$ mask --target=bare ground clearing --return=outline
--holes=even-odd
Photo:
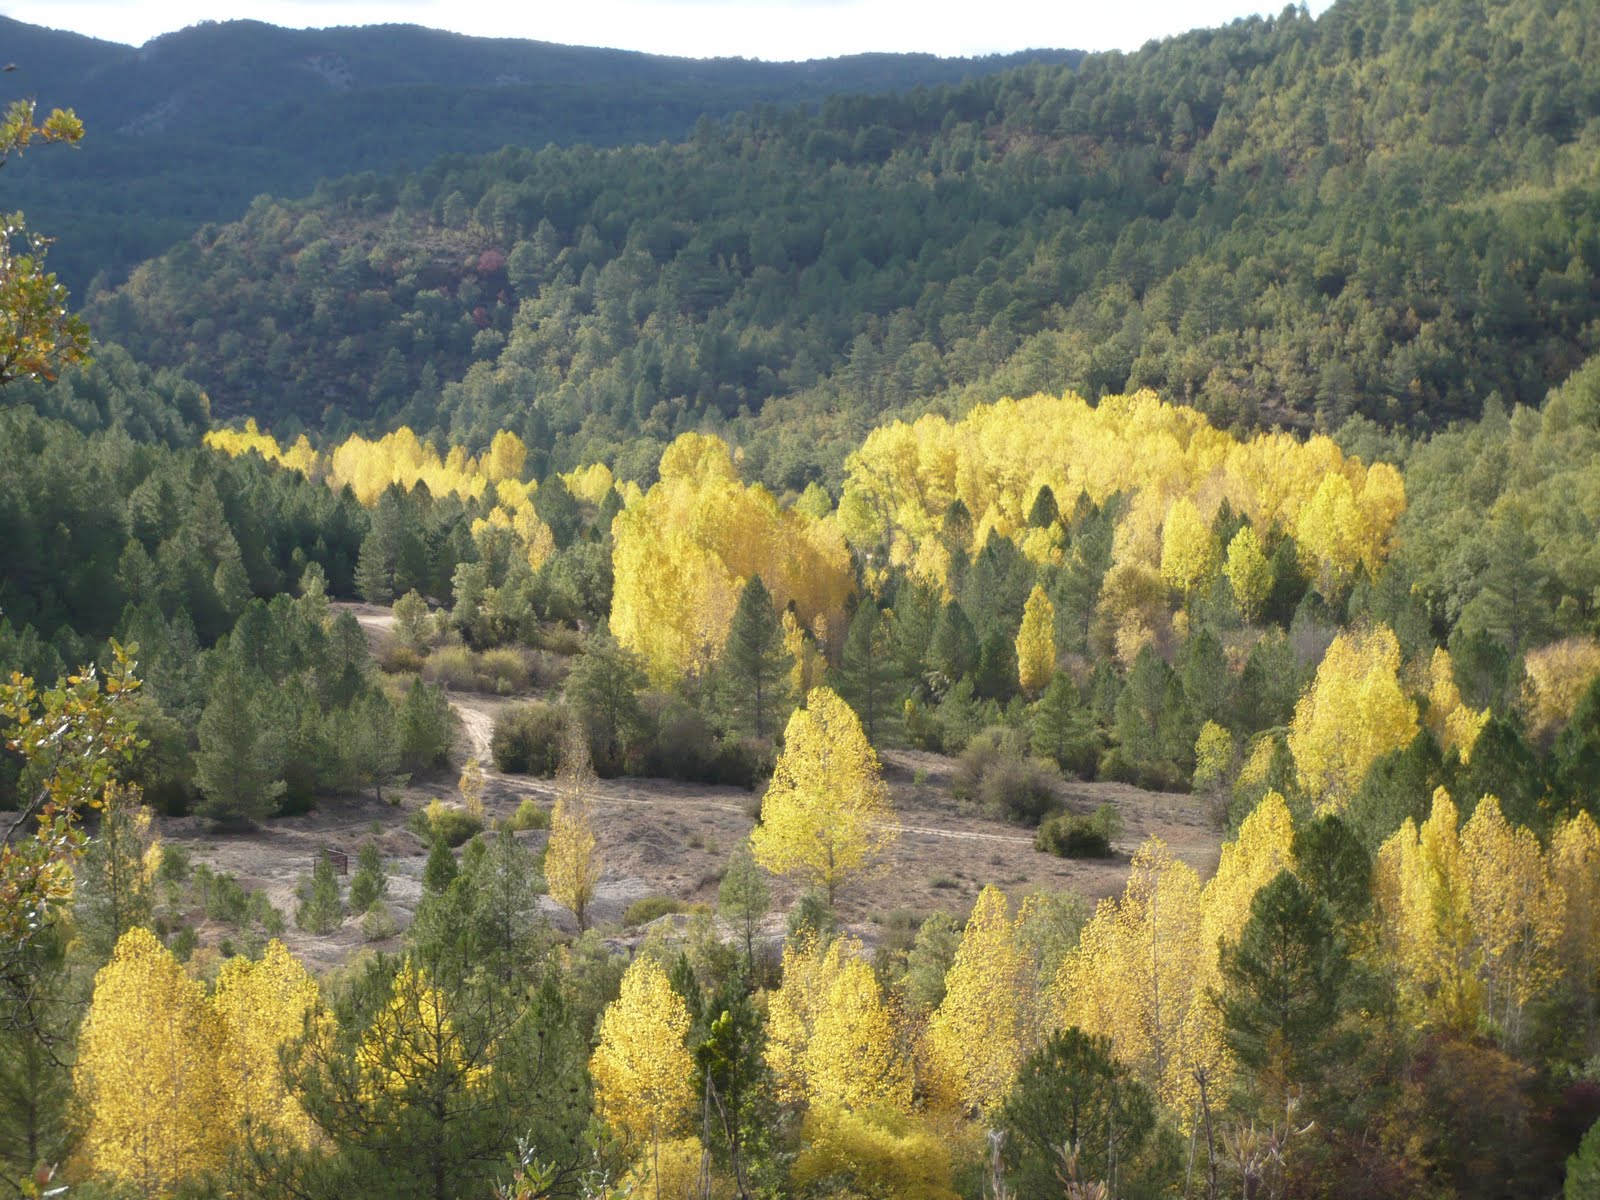
[[[1067,783],[1068,806],[1082,813],[1108,801],[1120,809],[1125,826],[1114,858],[1100,861],[1067,861],[1033,850],[1031,831],[971,812],[950,793],[954,759],[920,751],[890,750],[882,758],[899,819],[898,843],[877,877],[851,887],[840,899],[841,918],[864,940],[874,941],[878,919],[895,909],[964,915],[981,886],[993,882],[1014,896],[1045,889],[1077,889],[1092,901],[1122,890],[1132,850],[1153,834],[1207,878],[1216,868],[1220,842],[1199,801],[1188,795],[1146,792],[1120,783]],[[291,921],[289,947],[318,968],[336,965],[364,943],[356,920],[326,938],[307,935],[292,926],[296,882],[309,874],[315,856],[323,846],[355,854],[364,840],[377,838],[390,876],[390,904],[402,928],[416,907],[426,847],[405,825],[408,815],[434,798],[456,799],[455,774],[402,788],[397,806],[368,797],[334,797],[321,812],[275,820],[260,830],[241,835],[210,831],[194,818],[165,818],[160,827],[165,840],[184,845],[194,859],[234,873],[246,887],[262,888]],[[742,789],[656,780],[599,780],[593,807],[604,867],[604,883],[594,908],[596,923],[615,924],[633,900],[652,894],[714,905],[721,868],[752,827],[755,797]],[[508,817],[526,796],[549,804],[555,788],[551,781],[499,774],[493,767],[488,750],[495,714],[515,699],[452,691],[451,702],[461,720],[455,762],[476,754],[485,770],[484,804],[490,818]],[[375,643],[388,636],[394,622],[390,610],[367,605],[340,605],[352,611]],[[775,907],[785,910],[798,896],[797,886],[774,881]],[[571,928],[571,916],[545,901],[553,921]],[[538,846],[545,834],[520,834]]]

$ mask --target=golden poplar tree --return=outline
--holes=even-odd
[[[480,822],[484,822],[485,812],[482,797],[485,784],[485,779],[481,764],[476,756],[472,756],[467,759],[458,782],[458,789],[462,797],[464,810],[471,816]]]
[[[573,722],[566,734],[557,782],[557,796],[551,815],[550,835],[545,858],[545,876],[550,897],[574,913],[581,929],[586,927],[588,907],[598,887],[602,870],[597,841],[590,815],[590,800],[594,783],[586,736],[577,722]]]
[[[305,1020],[317,1004],[317,984],[280,941],[272,939],[258,962],[242,957],[229,958],[219,971],[212,1002],[228,1033],[226,1059],[220,1067],[234,1093],[241,1130],[267,1127],[301,1146],[310,1145],[314,1127],[285,1083],[279,1056],[280,1050],[303,1032]]]
[[[1416,708],[1399,679],[1400,651],[1397,639],[1387,626],[1379,625],[1367,630],[1349,630],[1334,638],[1318,670],[1314,683],[1297,704],[1288,740],[1302,784],[1322,809],[1340,809],[1353,794],[1374,761],[1385,753],[1408,746],[1419,730]]]
[[[1357,567],[1366,560],[1368,532],[1350,480],[1342,473],[1331,471],[1322,476],[1315,492],[1300,513],[1295,529],[1295,540],[1304,564],[1313,574],[1323,595],[1333,596],[1343,592]]]
[[[491,483],[520,480],[527,457],[527,447],[519,436],[512,432],[501,430],[496,433],[480,465],[483,473]]]
[[[1462,762],[1469,762],[1472,749],[1490,714],[1489,709],[1474,710],[1465,705],[1455,680],[1452,660],[1448,650],[1436,647],[1430,663],[1426,722],[1442,749],[1459,751]]]
[[[1271,563],[1265,555],[1258,539],[1250,525],[1244,525],[1229,543],[1224,569],[1241,615],[1248,625],[1252,625],[1260,615],[1270,594],[1274,581]]]
[[[598,1045],[590,1060],[597,1112],[648,1164],[648,1176],[655,1181],[655,1195],[662,1195],[662,1144],[671,1145],[688,1129],[695,1099],[692,1080],[693,1062],[685,1042],[692,1022],[686,1006],[659,965],[651,958],[642,956],[634,960],[622,978],[619,996],[606,1010],[600,1022]]]
[[[1162,526],[1160,564],[1162,578],[1187,599],[1205,586],[1215,575],[1218,555],[1215,535],[1192,501],[1186,497],[1180,497],[1169,508]]]
[[[1552,877],[1537,837],[1526,827],[1514,827],[1505,820],[1497,797],[1485,796],[1460,832],[1461,860],[1466,869],[1470,909],[1483,985],[1483,1002],[1488,1019],[1514,1044],[1521,1038],[1525,1009],[1554,988],[1561,975],[1559,956],[1565,906],[1559,883]]]
[[[806,707],[793,712],[785,733],[784,746],[762,804],[761,820],[750,836],[755,860],[775,874],[796,876],[808,885],[824,890],[831,906],[840,886],[852,877],[877,868],[898,838],[898,828],[878,760],[853,710],[829,688],[819,687],[807,694]]]
[[[811,934],[785,947],[782,985],[770,1000],[766,1058],[776,1077],[780,1097],[789,1102],[808,1102],[813,1108],[857,1110],[882,1104],[902,1112],[910,1109],[912,1074],[900,1051],[894,1018],[859,942],[841,936],[824,946]]]
[[[1051,992],[1059,1023],[1112,1039],[1115,1052],[1188,1123],[1193,1122],[1197,1091],[1196,1070],[1216,1072],[1226,1059],[1216,1007],[1205,1001],[1206,966],[1217,950],[1204,944],[1201,886],[1194,870],[1174,857],[1160,839],[1150,838],[1137,853],[1121,900],[1104,899],[1082,932],[1079,946],[1063,960]]]
[[[780,610],[793,603],[803,626],[828,617],[837,625],[854,584],[848,550],[832,519],[815,519],[798,510],[783,508],[762,486],[747,487],[739,480],[728,446],[714,435],[684,434],[663,452],[656,485],[617,515],[612,525],[614,586],[610,625],[618,642],[639,654],[653,682],[665,686],[706,670],[723,648],[740,593],[751,576],[760,575]]]
[[[1015,642],[1020,686],[1029,697],[1037,696],[1049,683],[1056,669],[1056,649],[1054,635],[1054,607],[1041,586],[1036,583],[1025,604],[1020,628]]]
[[[1249,919],[1251,904],[1257,892],[1283,869],[1293,869],[1293,820],[1284,797],[1270,790],[1240,826],[1236,840],[1223,844],[1218,869],[1201,894],[1204,913],[1203,935],[1205,947],[1215,949],[1219,942],[1236,943]]]
[[[1582,812],[1557,826],[1548,853],[1550,874],[1562,900],[1563,910],[1560,958],[1592,1039],[1600,1015],[1600,929],[1600,829],[1588,814]]]
[[[1568,638],[1528,652],[1524,660],[1525,677],[1520,704],[1528,720],[1530,737],[1539,739],[1555,732],[1570,719],[1580,699],[1600,673],[1600,643],[1589,637],[1580,636]]]
[[[1005,895],[996,887],[986,886],[978,897],[946,979],[946,995],[928,1023],[927,1041],[940,1085],[946,1096],[970,1112],[991,1116],[1007,1096],[1021,1064],[1036,1043],[1039,1025],[1034,992],[1034,969],[1018,938],[1018,922],[1010,916]]]
[[[1400,998],[1419,1021],[1458,1030],[1473,1030],[1483,1010],[1479,952],[1472,917],[1471,889],[1459,839],[1458,810],[1442,787],[1435,792],[1431,813],[1420,829],[1409,819],[1380,848],[1375,868],[1374,888],[1378,901],[1384,945],[1401,972]]]
[[[149,1198],[170,1194],[179,1184],[222,1166],[235,1130],[236,1107],[222,1063],[227,1062],[228,1040],[223,1021],[206,998],[204,985],[191,977],[150,931],[136,926],[120,938],[109,964],[97,973],[92,998],[80,1035],[74,1081],[84,1119],[83,1155],[93,1175],[118,1182]]]

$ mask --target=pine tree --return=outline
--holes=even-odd
[[[338,880],[330,856],[320,853],[316,859],[311,880],[308,885],[303,881],[299,888],[300,902],[295,914],[296,924],[308,932],[319,935],[330,933],[343,920],[344,912],[340,897]]]
[[[76,1141],[81,1127],[81,1109],[75,1102],[71,1069],[62,1051],[72,1045],[82,1017],[82,987],[68,956],[69,923],[51,920],[26,943],[8,948],[7,969],[0,977],[0,1184],[19,1196],[27,1194],[25,1181],[33,1181],[38,1164],[64,1162]]]
[[[1029,510],[1028,525],[1036,529],[1048,528],[1060,522],[1060,514],[1055,495],[1049,484],[1044,484],[1039,489]]]
[[[795,875],[808,885],[823,889],[831,908],[839,887],[852,877],[875,868],[898,837],[888,794],[881,780],[879,762],[850,707],[828,688],[816,688],[808,695],[806,708],[797,710],[790,718],[781,754],[762,804],[761,820],[750,837],[755,860],[775,874]]]
[[[214,685],[198,727],[199,749],[195,757],[195,783],[205,798],[198,811],[219,824],[255,823],[271,814],[284,790],[283,763],[276,734],[262,722],[257,699],[262,690],[260,681],[247,678],[239,667],[225,667]]]
[[[384,872],[381,854],[376,843],[369,840],[363,843],[357,855],[357,868],[351,879],[348,892],[348,907],[352,914],[363,915],[384,899],[388,891],[387,879]]]
[[[1062,770],[1076,772],[1082,777],[1091,774],[1097,762],[1099,749],[1093,714],[1084,703],[1075,682],[1069,674],[1061,672],[1054,675],[1033,708],[1031,747],[1034,753],[1052,759]]]
[[[443,766],[447,762],[453,739],[454,716],[442,687],[428,684],[419,678],[412,682],[396,714],[395,735],[401,765],[410,770],[428,770]]]
[[[394,600],[394,577],[393,548],[375,527],[362,542],[355,574],[355,587],[362,599],[372,604],[387,604]]]
[[[422,880],[425,893],[435,895],[443,894],[459,874],[457,860],[450,846],[441,838],[434,838],[424,868]]]
[[[932,640],[928,650],[928,661],[930,668],[942,677],[944,687],[950,686],[973,672],[978,665],[979,645],[976,633],[964,610],[954,600],[944,607],[935,625]]]
[[[1600,1193],[1600,1121],[1597,1121],[1584,1136],[1577,1151],[1567,1159],[1564,1191],[1564,1200],[1589,1200]]]
[[[754,937],[757,927],[771,907],[770,889],[748,846],[744,844],[735,849],[719,887],[718,904],[721,913],[742,936],[745,944],[747,969],[755,973]]]
[[[1075,1148],[1079,1180],[1105,1181],[1113,1190],[1107,1194],[1122,1195],[1121,1180],[1129,1175],[1156,1126],[1157,1109],[1153,1096],[1115,1055],[1110,1040],[1070,1027],[1058,1031],[1024,1062],[996,1123],[1006,1133],[1000,1149],[1003,1161],[1018,1183],[1017,1197],[1062,1195],[1062,1148]]]
[[[776,732],[776,718],[791,702],[789,682],[796,662],[784,643],[783,628],[770,595],[759,575],[753,575],[742,590],[717,667],[717,678],[734,719],[734,726],[763,739]]]
[[[413,589],[395,601],[393,611],[395,635],[403,646],[413,651],[420,651],[426,642],[429,612],[427,602]]]
[[[835,674],[836,690],[859,716],[869,742],[876,745],[896,727],[903,693],[903,682],[893,651],[893,622],[869,596],[862,599],[849,626],[840,665]]]
[[[1229,1045],[1243,1065],[1256,1073],[1267,1111],[1281,1111],[1292,1091],[1314,1087],[1327,1065],[1332,1045],[1329,1035],[1343,1007],[1349,960],[1345,945],[1337,935],[1332,911],[1288,870],[1283,870],[1252,897],[1248,920],[1236,941],[1229,943],[1221,959],[1222,990],[1220,999]]]

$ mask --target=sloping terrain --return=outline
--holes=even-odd
[[[798,64],[736,59],[696,60],[514,39],[474,38],[406,25],[292,31],[253,21],[204,22],[133,48],[0,18],[0,48],[17,69],[5,82],[45,106],[73,107],[90,131],[79,154],[47,157],[8,168],[6,206],[23,208],[39,229],[73,235],[63,239],[55,261],[64,278],[81,291],[98,271],[117,279],[136,261],[158,253],[205,222],[237,219],[256,195],[299,196],[320,178],[421,167],[441,155],[581,142],[601,146],[682,139],[702,115],[718,117],[761,104],[816,104],[833,93],[900,90],[945,84],[1027,62],[1072,62],[1077,52],[1044,50],[974,59],[941,59],[930,55],[871,54]]]

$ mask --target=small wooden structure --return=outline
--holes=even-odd
[[[327,847],[323,847],[320,854],[330,862],[337,874],[343,876],[349,874],[349,857],[347,852]]]

